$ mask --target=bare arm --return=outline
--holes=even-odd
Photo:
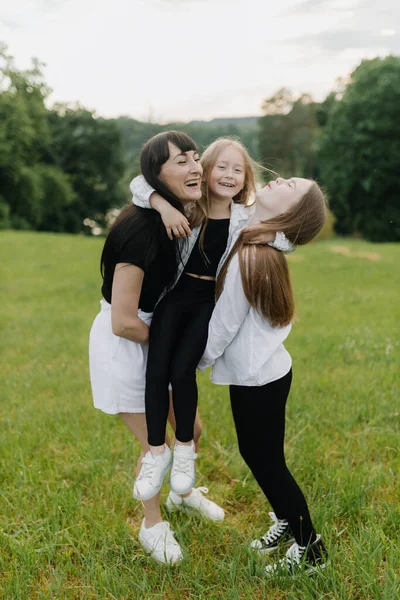
[[[144,274],[143,270],[136,266],[128,263],[118,263],[115,268],[112,290],[111,317],[112,323],[112,330],[115,335],[125,338],[131,341],[144,344],[148,343],[149,335],[149,328],[138,316],[138,307]]]
[[[131,182],[130,186],[133,196],[132,200],[135,205],[147,209],[152,208],[156,210],[160,215],[167,232],[168,237],[172,240],[173,236],[178,237],[184,237],[192,235],[188,219],[178,210],[171,206],[171,204],[156,192],[147,182],[143,176],[138,176]]]
[[[150,197],[150,204],[160,215],[167,232],[168,237],[172,240],[173,236],[178,237],[184,237],[192,235],[188,219],[179,211],[173,207],[161,196],[156,192],[154,192]]]

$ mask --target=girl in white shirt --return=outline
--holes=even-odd
[[[216,294],[218,299],[210,322],[207,346],[200,366],[201,370],[213,365],[212,378],[213,383],[230,385],[230,397],[240,452],[274,510],[271,514],[274,524],[264,536],[252,543],[252,548],[263,553],[275,552],[280,543],[292,543],[283,560],[266,568],[268,573],[281,569],[292,571],[302,567],[310,572],[325,566],[327,554],[320,535],[315,532],[304,495],[286,465],[284,453],[285,407],[292,380],[291,357],[282,344],[290,332],[294,311],[294,301],[286,258],[282,252],[268,245],[256,243],[260,235],[270,235],[272,240],[277,232],[293,244],[305,244],[313,239],[323,226],[326,215],[326,201],[316,182],[299,178],[279,179],[271,182],[256,194],[256,208],[248,229],[239,236],[220,272],[217,282]]]

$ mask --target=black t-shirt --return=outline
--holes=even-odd
[[[139,303],[139,308],[145,312],[152,312],[162,292],[171,281],[175,267],[174,263],[175,255],[173,251],[173,241],[168,240],[161,243],[160,235],[164,235],[162,222],[158,234],[157,228],[152,227],[154,220],[159,218],[155,211],[149,211],[149,227],[142,227],[119,249],[115,251],[114,260],[109,265],[105,266],[102,289],[102,294],[106,301],[112,303],[112,288],[115,266],[119,263],[127,263],[135,265],[144,271],[144,276]],[[167,244],[169,252],[165,252],[165,244]]]
[[[220,261],[226,249],[229,231],[230,219],[209,219],[204,234],[203,247],[202,251],[199,245],[201,233],[197,239],[185,268],[185,272],[206,276],[215,276]]]

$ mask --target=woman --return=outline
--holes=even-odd
[[[293,244],[306,244],[314,238],[322,227],[326,217],[326,201],[316,182],[299,178],[279,179],[271,182],[256,194],[256,208],[248,230],[241,233],[228,256],[217,280],[217,303],[210,322],[207,346],[199,368],[204,369],[213,364],[211,380],[215,383],[230,386],[230,397],[240,452],[274,510],[274,524],[262,538],[251,543],[254,550],[267,553],[275,551],[281,543],[292,543],[284,559],[266,568],[268,573],[283,569],[292,573],[302,568],[310,573],[325,566],[327,555],[321,536],[316,534],[304,495],[286,465],[284,453],[285,409],[292,379],[291,357],[282,344],[290,333],[294,310],[294,301],[286,258],[282,252],[268,245],[254,244],[260,235],[274,239],[277,231],[283,240],[287,239]]]
[[[95,407],[109,414],[118,414],[143,447],[138,464],[144,463],[149,471],[153,470],[159,459],[151,454],[148,447],[144,405],[145,377],[150,323],[154,307],[165,288],[169,288],[175,280],[180,260],[178,241],[169,239],[159,216],[155,211],[146,211],[132,205],[124,209],[111,229],[104,246],[101,261],[103,279],[101,309],[92,326],[89,349],[91,382]],[[155,136],[144,145],[140,160],[142,173],[155,189],[176,209],[183,214],[185,204],[197,201],[201,195],[200,185],[202,173],[197,148],[192,139],[180,132],[170,131]],[[162,520],[160,510],[160,494],[144,503],[144,517],[138,540],[158,562],[173,563],[182,559],[182,552],[167,522]],[[202,496],[201,490],[192,490],[184,500],[180,498],[182,507],[198,511],[215,520],[223,518],[222,509]],[[197,414],[196,423],[196,442],[200,435],[200,422]],[[166,505],[171,504],[169,497]]]

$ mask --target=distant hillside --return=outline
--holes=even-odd
[[[255,116],[250,116],[246,117],[233,117],[219,118],[215,118],[209,121],[199,120],[190,121],[187,125],[215,126],[227,126],[232,124],[240,126],[252,126],[256,127],[259,117]]]
[[[125,189],[129,189],[128,184],[132,176],[139,172],[139,155],[144,143],[155,134],[170,129],[177,129],[186,133],[195,140],[201,152],[217,138],[227,136],[237,138],[246,146],[253,158],[259,161],[258,136],[258,116],[216,118],[209,121],[195,120],[196,121],[163,124],[142,122],[125,116],[116,119],[119,124],[122,135],[123,149],[127,165],[126,178],[123,184]]]

